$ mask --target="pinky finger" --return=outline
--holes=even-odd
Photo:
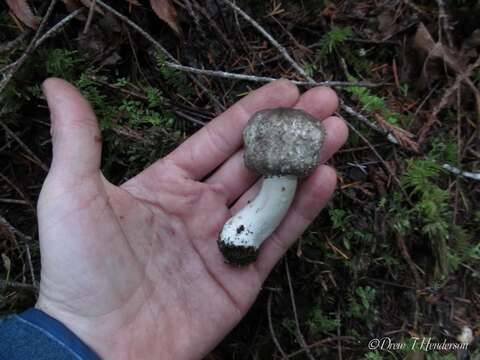
[[[288,249],[306,229],[328,202],[332,195],[336,186],[337,176],[335,170],[331,167],[326,165],[322,165],[309,177],[305,181],[300,187],[293,203],[283,221],[273,234],[267,239],[261,248],[259,256],[256,263],[257,270],[263,279],[266,277],[276,263],[285,253]]]

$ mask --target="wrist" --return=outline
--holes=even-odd
[[[42,344],[40,348],[34,350],[41,352],[46,350],[53,351],[57,348],[60,352],[73,355],[76,358],[80,358],[86,360],[100,360],[97,354],[64,324],[57,319],[37,308],[31,308],[24,312],[17,315],[18,320],[26,327],[30,328],[36,333],[36,337],[45,340],[37,340]],[[39,354],[39,356],[44,356],[44,354]]]
[[[176,352],[171,348],[172,342],[161,342],[158,338],[153,341],[152,334],[158,334],[159,330],[152,319],[150,327],[135,328],[135,322],[132,318],[128,321],[120,315],[114,314],[92,317],[85,317],[59,306],[54,305],[40,297],[35,307],[49,316],[54,318],[63,324],[89,348],[103,360],[116,359],[114,360],[147,359],[173,359],[172,354]]]

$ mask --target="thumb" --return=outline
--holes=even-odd
[[[101,158],[101,135],[96,117],[89,103],[74,86],[61,79],[55,78],[49,78],[43,82],[43,91],[46,97],[51,116],[51,129],[53,152],[53,157],[50,171],[54,174],[60,174],[64,178],[77,179],[99,173]]]

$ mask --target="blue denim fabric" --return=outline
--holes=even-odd
[[[20,314],[9,316],[0,323],[0,360],[99,360],[100,358],[91,350],[74,334],[60,322],[38,309],[30,309]]]

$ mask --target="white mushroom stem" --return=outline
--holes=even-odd
[[[294,176],[282,176],[278,177],[269,177],[264,179],[260,192],[255,198],[235,215],[226,222],[220,235],[220,239],[224,244],[242,247],[248,247],[252,246],[258,249],[264,240],[270,236],[278,226],[286,214],[294,197],[297,185],[297,178]]]

